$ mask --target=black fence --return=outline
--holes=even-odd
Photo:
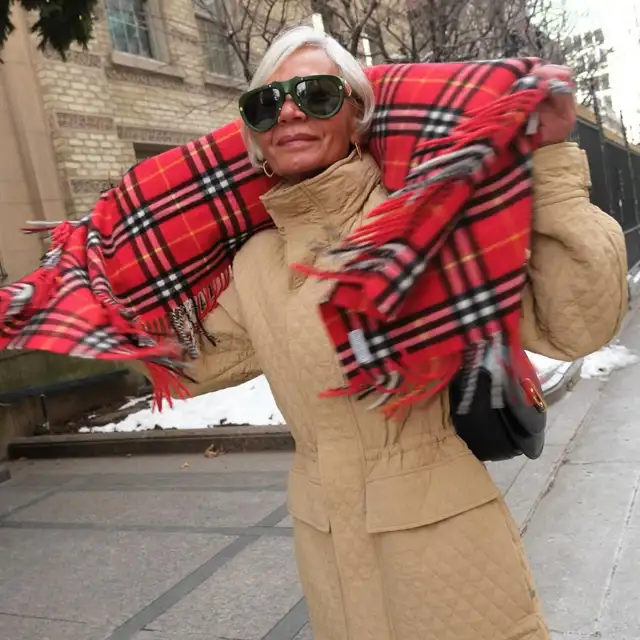
[[[591,194],[591,201],[600,208],[614,217],[624,229],[628,256],[628,267],[630,268],[640,262],[640,154],[622,141],[617,142],[601,133],[597,125],[580,117],[571,138],[587,153],[592,183]]]

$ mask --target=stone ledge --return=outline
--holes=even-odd
[[[133,126],[125,125],[117,125],[117,134],[120,139],[142,143],[163,144],[180,146],[203,136],[205,132],[194,132]]]
[[[204,83],[207,85],[212,85],[218,87],[235,90],[239,93],[246,90],[248,87],[248,83],[243,79],[226,76],[207,71],[204,74]]]
[[[167,76],[180,80],[184,80],[185,76],[185,72],[177,66],[162,61],[113,50],[111,53],[111,61],[114,66],[130,68],[140,71]]]
[[[66,128],[76,130],[87,130],[103,132],[111,132],[115,131],[115,123],[113,117],[73,112],[55,111],[54,115],[57,126],[61,128]]]
[[[98,197],[102,193],[114,187],[120,179],[115,180],[91,178],[75,178],[69,180],[70,187],[72,194],[86,194]]]
[[[69,63],[101,70],[102,64],[102,60],[99,55],[85,51],[70,50],[65,54],[66,60],[61,57],[60,54],[48,47],[41,52],[45,58],[66,64]]]
[[[206,429],[182,430],[154,430],[139,432],[121,433],[74,434],[55,436],[40,436],[15,438],[9,442],[7,454],[10,459],[29,458],[34,459],[157,454],[174,454],[203,453],[210,445],[229,453],[277,450],[294,450],[294,442],[289,430],[285,427],[269,427],[231,426]]]

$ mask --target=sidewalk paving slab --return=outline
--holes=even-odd
[[[186,596],[176,605],[148,625],[152,630],[175,633],[200,634],[223,638],[241,638],[245,640],[260,640],[268,635],[272,628],[280,626],[279,634],[286,632],[285,617],[302,598],[295,565],[292,561],[293,553],[293,542],[291,538],[267,538],[263,537],[246,548],[210,578]],[[289,636],[295,635],[306,622],[306,615]],[[256,575],[262,576],[263,580],[256,580]]]
[[[555,631],[590,634],[595,632],[603,597],[616,558],[620,537],[628,516],[629,505],[638,479],[638,470],[630,468],[621,469],[611,463],[596,470],[582,465],[564,465],[556,480],[557,489],[548,494],[529,525],[525,539],[537,585],[546,606],[550,625]]]
[[[568,448],[551,490],[543,497],[533,515],[524,538],[541,598],[557,640],[637,640],[640,636],[639,581],[640,553],[640,509],[638,497],[640,489],[640,395],[638,388],[640,364],[615,373],[601,390]],[[640,319],[636,313],[627,318],[621,341],[633,351],[640,352]]]
[[[218,528],[228,526],[245,527],[254,524],[255,520],[266,516],[283,503],[282,491],[263,491],[259,489],[225,492],[200,488],[194,491],[139,491],[133,483],[128,490],[97,490],[79,491],[78,487],[53,495],[48,499],[26,507],[8,517],[6,521],[30,522],[100,523],[107,522],[115,530],[121,524],[155,528],[179,526],[186,521],[190,527],[205,527]]]
[[[5,614],[57,620],[67,620],[100,628],[112,628],[125,622],[187,575],[196,570],[232,542],[234,538],[213,534],[206,534],[111,531],[89,531],[78,529],[15,529],[3,527],[0,531],[0,547],[2,554],[0,589],[0,611]]]
[[[11,615],[0,613],[0,626],[3,640],[103,640],[110,629],[90,626],[84,623],[72,621],[66,621]]]

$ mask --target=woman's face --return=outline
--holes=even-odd
[[[357,106],[351,101],[346,99],[341,109],[334,117],[327,119],[316,119],[303,113],[288,95],[276,125],[266,133],[252,133],[254,138],[269,166],[275,174],[292,181],[300,180],[310,176],[344,158],[348,155],[350,144],[357,141],[356,134]],[[288,80],[293,77],[321,74],[341,75],[334,62],[319,48],[308,47],[300,49],[284,60],[269,78],[268,82]]]

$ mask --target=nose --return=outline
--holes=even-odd
[[[297,120],[306,120],[306,116],[297,105],[290,96],[286,96],[286,98],[279,115],[278,122],[281,123],[285,123]]]

